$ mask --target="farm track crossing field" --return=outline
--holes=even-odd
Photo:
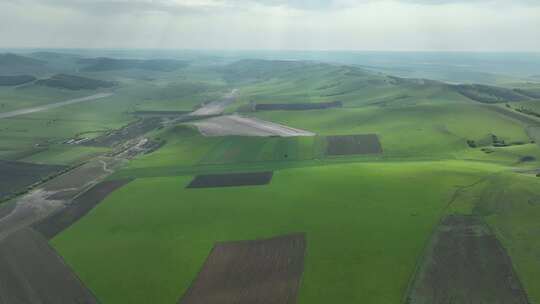
[[[111,180],[107,181],[103,181],[77,197],[64,208],[37,223],[33,225],[34,229],[42,234],[46,239],[50,239],[79,220],[89,212],[106,197],[112,192],[130,182],[130,180]]]
[[[382,149],[378,137],[374,134],[369,134],[365,135],[350,135],[328,136],[326,137],[327,143],[327,149],[326,154],[329,156],[348,155],[363,154],[382,154]]]
[[[38,182],[44,178],[65,169],[65,166],[53,165],[42,165],[23,162],[7,161],[0,160],[0,199],[1,199],[14,194],[19,191],[24,190],[26,187]]]
[[[306,247],[306,241],[303,234],[294,234],[267,239],[248,241],[241,241],[225,242],[216,244],[210,253],[197,277],[186,293],[178,303],[183,304],[226,304],[230,303],[245,304],[296,304],[297,294],[304,266],[304,258]]]
[[[260,185],[264,185],[270,183],[274,172],[251,172],[249,173],[237,173],[219,174],[199,175],[194,178],[187,188],[203,188],[226,187],[249,186]]]
[[[0,242],[0,303],[12,304],[19,303],[82,303],[89,304],[98,303],[94,296],[82,283],[61,258],[38,233],[29,228],[25,228],[5,239]]]
[[[414,304],[472,303],[529,304],[527,296],[513,268],[511,260],[495,236],[481,218],[472,216],[461,216],[455,215],[446,217],[438,228],[429,247],[407,300],[407,303]]]

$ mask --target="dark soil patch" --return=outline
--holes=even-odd
[[[466,304],[470,303],[511,304],[525,304],[529,303],[525,292],[512,266],[511,260],[495,236],[479,216],[455,216],[446,217],[436,231],[423,262],[411,287],[407,303],[427,303],[431,304],[442,303]]]
[[[36,81],[36,84],[41,85],[57,88],[73,90],[92,90],[100,88],[109,88],[115,86],[114,82],[100,80],[77,76],[73,75],[62,74],[58,74],[47,79],[43,79]]]
[[[337,108],[341,108],[343,105],[341,101],[335,101],[333,102],[309,103],[292,103],[278,104],[280,103],[272,104],[255,104],[254,107],[255,111],[261,111],[284,110],[311,110],[320,109]]]
[[[327,143],[326,155],[333,156],[346,155],[369,154],[381,154],[383,151],[377,135],[373,134],[367,134],[365,135],[351,135],[329,136],[326,137]]]
[[[100,183],[73,200],[69,205],[34,225],[34,229],[41,233],[46,239],[51,239],[58,234],[82,218],[110,194],[131,181],[131,180],[126,179],[124,180],[119,180],[105,181]]]
[[[161,126],[161,119],[158,117],[154,117],[148,118],[141,119],[122,128],[117,130],[111,131],[101,136],[95,138],[91,140],[84,142],[83,145],[90,146],[115,147],[115,146],[129,140],[134,139],[147,133]]]
[[[0,76],[0,86],[14,86],[24,84],[35,80],[37,79],[33,76],[27,75],[16,75],[12,76]]]
[[[269,184],[273,176],[273,172],[269,171],[267,172],[237,173],[223,174],[217,174],[199,175],[195,177],[187,187],[188,188],[201,188],[224,187],[246,186],[257,185],[264,185]]]
[[[185,304],[227,304],[231,303],[240,304],[291,304],[296,303],[297,295],[304,266],[304,259],[306,247],[306,242],[304,234],[295,234],[270,239],[249,241],[224,242],[216,244],[204,264],[198,276],[178,303]]]
[[[65,166],[49,165],[44,165],[21,162],[0,160],[0,199],[6,198],[25,190],[29,186],[65,169]]]
[[[82,303],[89,304],[98,302],[92,294],[64,262],[60,256],[48,245],[47,241],[32,229],[26,228],[0,241],[0,303]]]
[[[536,161],[536,157],[532,156],[525,156],[521,157],[519,161],[522,162],[531,162]]]

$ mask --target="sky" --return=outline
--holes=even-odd
[[[185,49],[356,50],[413,51],[525,51],[540,52],[540,0],[310,0],[113,0],[0,0],[0,48],[152,48]]]

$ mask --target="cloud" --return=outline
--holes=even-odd
[[[403,0],[399,1],[385,0],[310,0],[137,0],[5,0],[0,2],[0,47],[111,47],[179,48],[304,49],[414,50],[540,50],[540,8],[535,1],[469,0]]]

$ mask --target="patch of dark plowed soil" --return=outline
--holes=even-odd
[[[493,233],[480,217],[455,215],[446,217],[436,231],[423,261],[411,287],[407,302],[411,304],[434,304],[441,303],[466,304],[470,303],[481,304],[525,304],[529,303],[526,295],[512,266],[511,260]]]
[[[0,160],[0,199],[11,196],[23,190],[27,187],[53,174],[63,170],[67,167],[63,166],[51,165],[45,165],[21,162]]]
[[[199,175],[195,177],[187,187],[188,188],[200,188],[223,187],[245,186],[258,185],[264,185],[270,183],[274,172],[269,171],[267,172],[236,173],[224,174],[219,174]]]
[[[90,146],[94,146],[113,147],[124,142],[128,140],[134,139],[147,133],[161,126],[161,118],[157,117],[147,118],[141,119],[122,128],[121,129],[108,132],[108,133],[85,142],[83,145]]]
[[[383,151],[377,135],[373,134],[367,134],[365,135],[351,135],[329,136],[326,137],[327,143],[326,155],[333,156],[347,155],[368,154],[381,154]]]
[[[216,244],[211,252],[198,276],[178,303],[185,304],[290,304],[296,303],[297,295],[303,270],[306,242],[304,234],[294,234],[263,240],[226,242]]]
[[[31,229],[26,228],[0,241],[0,303],[12,304],[33,303],[47,304],[68,303],[77,303],[84,304],[97,303],[96,299],[64,262],[60,256],[51,248],[43,237]]]
[[[341,101],[336,101],[332,102],[310,103],[297,103],[275,104],[255,104],[254,109],[257,111],[262,111],[283,110],[292,110],[290,111],[299,110],[309,110],[320,109],[337,108],[341,108],[343,105]]]
[[[100,183],[73,200],[69,205],[48,217],[35,224],[34,229],[41,233],[46,239],[51,239],[58,234],[82,218],[111,193],[131,181],[131,180],[126,179],[124,180],[117,180],[105,181]]]

